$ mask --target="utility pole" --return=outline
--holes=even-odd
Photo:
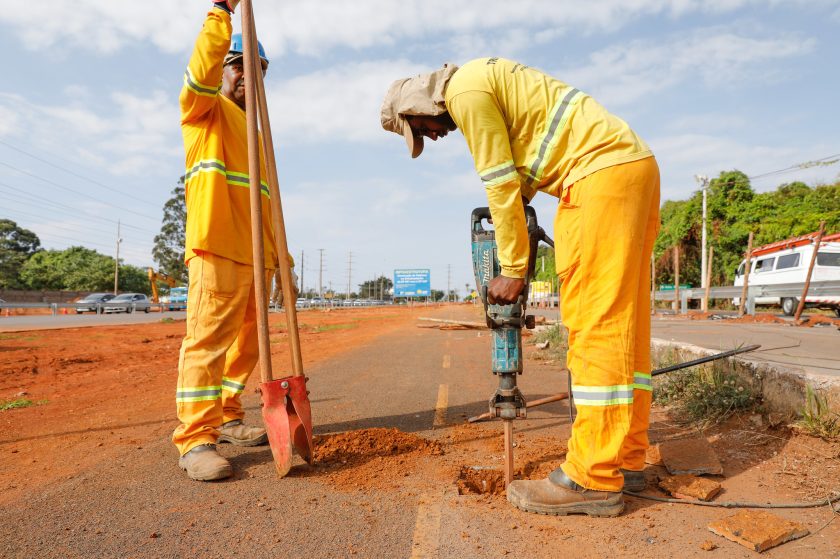
[[[304,252],[305,251],[301,250],[300,265],[300,288],[299,292],[305,297],[304,290],[304,273],[305,269],[304,262]]]
[[[347,292],[346,299],[349,300],[351,295],[351,291],[352,265],[352,251],[348,251],[348,269],[347,276],[348,274],[347,287]]]
[[[450,288],[451,282],[451,266],[449,263],[447,266],[447,285],[446,300],[447,302],[451,302],[451,292]]]
[[[709,278],[707,272],[707,190],[709,183],[708,177],[701,175],[695,175],[695,179],[700,185],[702,189],[702,219],[701,242],[701,286],[704,290],[707,287]],[[702,308],[705,312],[708,309]]]
[[[318,249],[320,253],[319,272],[319,298],[323,300],[323,254],[325,249]]]
[[[116,247],[115,270],[114,275],[114,295],[118,295],[118,287],[119,265],[119,255],[120,245],[122,241],[120,227],[120,221],[118,220],[117,234]]]

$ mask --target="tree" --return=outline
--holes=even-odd
[[[14,221],[6,219],[0,219],[0,288],[7,289],[23,288],[20,278],[20,272],[25,262],[40,249],[40,240],[34,232],[20,227]]]
[[[162,226],[159,234],[155,236],[152,253],[160,271],[182,282],[188,282],[188,271],[184,263],[185,255],[185,239],[186,215],[184,177],[181,177],[177,186],[173,189],[171,198],[164,204]]]
[[[48,250],[35,253],[24,265],[20,274],[22,282],[30,289],[67,290],[76,291],[109,291],[113,290],[114,274],[114,259],[90,249],[76,246],[63,250]],[[147,274],[139,267],[128,265],[119,265],[119,291],[150,293],[150,287]]]
[[[359,297],[363,298],[376,299],[380,298],[384,299],[389,297],[388,292],[393,286],[393,281],[389,278],[385,276],[381,276],[373,280],[369,280],[359,285]]]

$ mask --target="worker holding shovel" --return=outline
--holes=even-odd
[[[502,272],[488,284],[489,303],[513,304],[524,288],[529,256],[529,239],[523,205],[541,191],[559,198],[554,227],[557,272],[561,280],[561,308],[563,321],[569,332],[568,366],[572,375],[571,391],[578,410],[564,463],[543,480],[514,480],[507,488],[508,501],[523,510],[548,514],[582,513],[597,516],[617,516],[623,509],[622,489],[638,491],[644,488],[644,463],[651,398],[649,309],[647,303],[650,281],[646,268],[659,227],[659,170],[646,144],[624,123],[583,92],[534,69],[500,58],[484,58],[392,83],[382,106],[381,122],[385,129],[404,136],[412,158],[422,153],[424,137],[436,140],[459,127],[464,135],[487,194]]]
[[[231,16],[240,0],[214,2],[204,22],[187,69],[180,97],[181,123],[186,154],[185,192],[187,213],[185,257],[189,268],[189,284],[187,308],[187,331],[181,347],[176,402],[180,424],[172,436],[180,454],[179,465],[193,480],[214,480],[229,477],[232,473],[231,464],[217,453],[215,443],[224,442],[246,446],[267,444],[266,430],[242,423],[244,416],[240,396],[258,359],[252,243],[249,203],[249,175],[246,127],[242,36],[232,36]],[[268,184],[262,181],[262,225],[267,285],[277,266],[277,252],[272,225]],[[263,73],[267,69],[268,61],[260,45],[260,57]],[[262,177],[266,177],[264,160],[260,156]]]

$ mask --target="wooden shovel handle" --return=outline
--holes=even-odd
[[[259,61],[253,26],[253,14],[250,0],[243,0],[241,4],[243,32],[247,136],[250,189],[250,210],[253,256],[254,282],[260,370],[262,382],[270,382],[273,378],[271,364],[267,300],[266,293],[264,247],[262,224],[262,203],[259,148],[259,134],[257,120],[257,98],[255,68],[255,61]]]
[[[292,366],[293,376],[303,376],[302,358],[296,309],[296,296],[294,292],[294,282],[288,258],[289,252],[282,207],[277,169],[261,64],[258,56],[253,56],[252,67],[256,88],[263,145],[271,202],[271,209],[275,241],[278,253],[278,261],[285,304],[285,313]],[[248,17],[250,21],[249,27],[251,43],[256,48],[257,42],[256,29],[251,2],[247,0],[248,8],[242,12],[243,19]]]

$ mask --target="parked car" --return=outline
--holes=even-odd
[[[80,314],[86,312],[102,313],[103,304],[115,297],[115,295],[111,293],[91,293],[80,300],[76,302],[76,306],[75,313]]]
[[[126,293],[117,296],[107,302],[103,307],[103,312],[107,313],[112,312],[122,312],[131,313],[135,310],[146,312],[150,312],[151,302],[145,294],[137,293]]]
[[[764,245],[753,250],[748,282],[749,286],[769,286],[784,284],[805,283],[808,269],[815,249],[815,233]],[[824,236],[818,250],[811,278],[812,282],[840,280],[840,234]],[[759,305],[779,305],[787,316],[794,315],[799,303],[799,297],[777,297],[756,297],[755,303]],[[807,307],[830,309],[840,318],[840,296],[815,296],[809,295],[805,302]],[[733,286],[743,286],[746,263],[743,259],[735,272]],[[734,298],[734,304],[739,304],[741,298]]]

